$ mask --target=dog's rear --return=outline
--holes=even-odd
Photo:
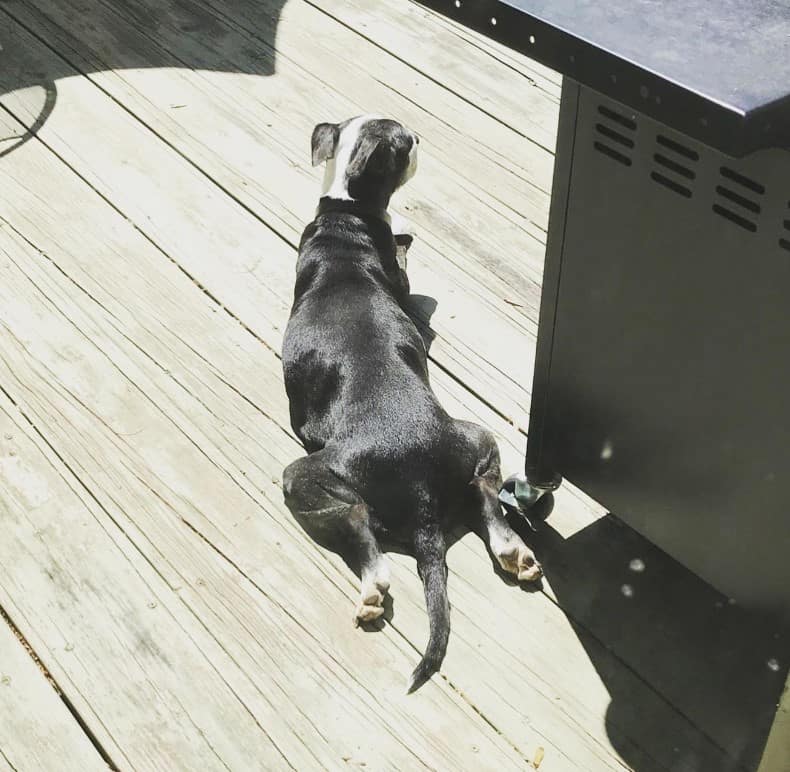
[[[283,364],[293,427],[309,454],[290,465],[283,474],[286,503],[308,532],[326,546],[352,551],[360,564],[362,589],[354,623],[378,620],[389,585],[389,567],[379,545],[380,539],[404,543],[413,550],[424,587],[430,626],[429,646],[409,682],[410,691],[424,683],[441,666],[450,632],[445,531],[466,510],[470,510],[502,567],[523,579],[536,579],[541,571],[532,554],[505,521],[496,496],[501,482],[498,451],[493,436],[478,426],[451,419],[438,402],[429,386],[426,351],[421,336],[403,307],[409,292],[404,263],[399,258],[387,205],[394,190],[410,178],[416,167],[417,137],[398,123],[368,115],[339,124],[319,124],[312,135],[313,162],[327,162],[324,191],[315,220],[306,229],[300,245],[294,303],[283,345]]]

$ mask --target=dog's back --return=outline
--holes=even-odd
[[[338,473],[350,476],[386,531],[396,537],[400,518],[408,528],[408,506],[418,487],[436,487],[436,481],[448,481],[452,456],[442,445],[451,421],[429,387],[426,351],[422,337],[404,309],[406,294],[397,264],[393,236],[385,224],[370,218],[331,213],[319,216],[306,230],[300,246],[294,305],[284,339],[283,362],[293,428],[310,452],[331,445]]]

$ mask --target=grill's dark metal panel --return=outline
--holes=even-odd
[[[771,608],[790,609],[790,506],[785,483],[790,465],[790,255],[779,242],[789,236],[790,152],[766,149],[738,162],[590,90],[566,82],[563,99],[577,104],[575,135],[567,120],[561,127],[558,179],[569,178],[566,190],[553,202],[539,340],[527,472],[535,482],[561,473],[690,568],[741,601]],[[595,150],[600,104],[630,116],[637,123],[628,167]],[[694,177],[655,164],[657,152],[694,171]],[[691,195],[680,195],[653,179],[656,168]]]
[[[790,232],[790,153],[786,150],[790,133],[790,17],[784,0],[611,0],[420,0],[427,5],[565,74],[563,91],[526,465],[519,501],[534,502],[563,474],[717,587],[753,604],[779,608],[790,617],[790,512],[782,485],[790,463]]]
[[[547,467],[542,461],[544,455],[542,449],[550,386],[551,360],[564,246],[565,227],[568,214],[569,195],[576,134],[579,86],[567,80],[564,85],[559,118],[557,146],[557,160],[555,164],[545,263],[541,298],[540,319],[530,412],[529,435],[531,439],[527,451],[526,470],[527,476],[532,485],[551,488],[557,468]]]

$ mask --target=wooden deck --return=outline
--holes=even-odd
[[[0,590],[0,770],[121,770],[416,769],[664,770],[724,772],[757,768],[787,670],[790,639],[783,631],[729,603],[568,485],[561,488],[547,526],[532,541],[548,572],[543,592],[525,592],[498,577],[479,539],[467,534],[449,552],[453,631],[443,672],[413,696],[405,695],[405,681],[428,637],[422,593],[411,559],[394,555],[393,612],[381,632],[367,634],[351,626],[358,581],[339,558],[316,547],[292,521],[282,502],[280,472],[303,451],[291,434],[278,354],[290,304],[296,243],[316,204],[320,173],[309,166],[308,137],[314,123],[376,110],[399,118],[421,135],[421,169],[397,203],[418,233],[409,261],[415,313],[430,328],[432,383],[450,412],[482,422],[498,433],[507,472],[523,463],[559,94],[558,75],[441,20],[407,0],[6,0],[0,9]]]

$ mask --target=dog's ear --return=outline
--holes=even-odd
[[[347,175],[349,180],[358,179],[366,169],[378,173],[386,173],[393,163],[388,147],[380,138],[368,136],[362,136],[347,168]]]
[[[311,147],[312,165],[316,166],[334,157],[335,152],[339,138],[340,131],[338,124],[320,123],[313,129],[311,140]]]

